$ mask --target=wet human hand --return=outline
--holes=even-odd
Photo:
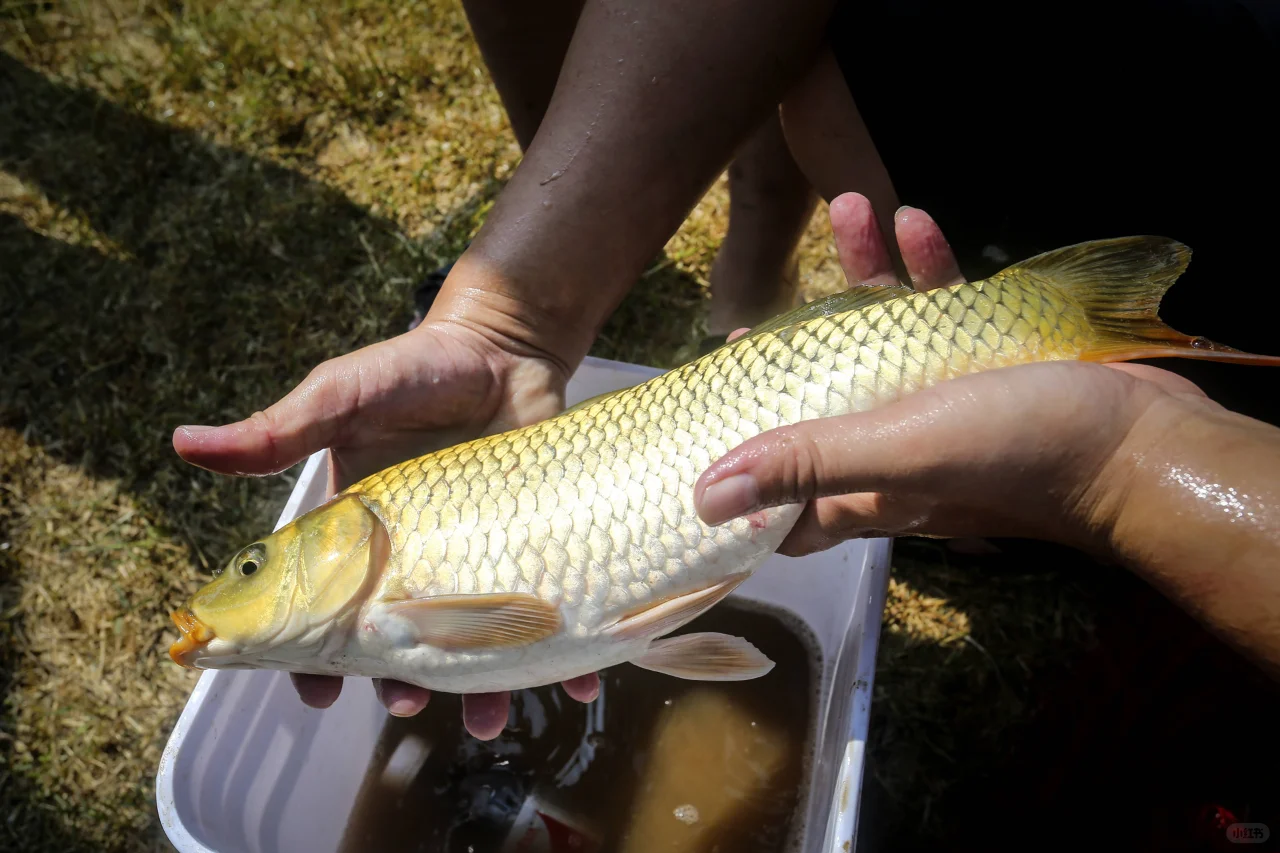
[[[464,300],[462,306],[444,304],[413,331],[325,362],[277,403],[237,423],[220,426],[181,426],[173,434],[174,449],[189,463],[221,474],[260,476],[281,472],[320,450],[330,450],[329,495],[393,463],[477,437],[539,421],[562,410],[568,371],[565,362],[512,333],[512,325]],[[509,693],[464,696],[464,724],[473,735],[486,739],[496,737],[506,724]],[[409,717],[425,708],[430,692],[410,684],[375,680],[374,688],[382,704],[393,714]],[[326,708],[340,696],[342,678],[296,674],[291,677],[302,701],[313,707]],[[563,683],[567,694],[580,701],[591,701],[599,689],[596,675]],[[455,281],[455,290],[469,291]]]
[[[704,472],[696,487],[697,512],[706,524],[718,524],[768,507],[805,502],[805,509],[778,551],[795,557],[825,549],[849,538],[907,535],[950,537],[1018,536],[1053,540],[1101,553],[1107,549],[1109,527],[1123,492],[1123,473],[1112,463],[1142,417],[1166,398],[1196,393],[1183,378],[1151,367],[1125,370],[1093,364],[1056,362],[989,371],[939,384],[874,411],[810,421],[764,433],[732,450]]]
[[[712,525],[775,505],[805,503],[805,510],[778,551],[795,557],[827,548],[847,538],[908,534],[946,537],[1035,536],[1105,551],[1108,513],[1114,512],[1122,476],[1108,467],[1145,413],[1180,397],[1204,398],[1198,388],[1176,374],[1143,365],[1102,365],[1058,362],[1004,369],[948,381],[873,411],[816,420],[766,432],[740,445],[706,470],[694,490],[699,516]],[[831,202],[831,219],[841,263],[851,284],[896,284],[887,249],[867,200],[849,193]],[[964,281],[939,227],[923,212],[904,208],[895,216],[896,238],[914,286],[921,291]]]

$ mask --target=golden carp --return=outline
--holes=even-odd
[[[763,676],[773,664],[745,639],[710,633],[663,637],[717,604],[774,552],[802,509],[782,506],[713,527],[703,524],[694,509],[694,482],[715,459],[759,432],[800,421],[870,409],[952,377],[1024,363],[1068,359],[1106,362],[1167,355],[1280,365],[1280,358],[1253,355],[1176,332],[1157,318],[1158,303],[1191,259],[1187,247],[1165,238],[1140,237],[1087,243],[1038,256],[981,281],[922,293],[900,286],[860,286],[785,314],[700,359],[634,387],[592,399],[546,421],[416,458],[374,474],[242,551],[173,618],[183,635],[170,649],[176,662],[202,668],[260,668],[393,679],[457,693],[509,690],[548,684],[626,662],[686,679],[729,680]]]

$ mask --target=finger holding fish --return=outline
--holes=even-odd
[[[849,192],[832,199],[829,209],[834,238],[841,267],[850,286],[898,285],[887,244],[869,200],[861,194]],[[894,239],[915,289],[921,292],[965,282],[952,251],[937,222],[923,210],[903,206],[894,215]]]
[[[789,556],[802,556],[849,539],[871,536],[924,535],[947,537],[1030,536],[1087,548],[1098,548],[1097,531],[1103,530],[1093,499],[1106,484],[1098,480],[1110,457],[1143,413],[1166,393],[1159,385],[1104,366],[1074,362],[1018,366],[959,378],[922,391],[877,410],[800,423],[757,436],[720,459],[701,477],[697,489],[699,513],[709,523],[717,523],[767,507],[794,503],[806,508],[778,551]]]
[[[894,285],[898,283],[886,243],[869,200],[858,193],[845,193],[831,200],[829,213],[836,249],[848,286],[871,285]]]
[[[913,285],[919,292],[961,284],[967,281],[960,270],[954,254],[941,229],[933,218],[926,211],[904,206],[895,213],[895,235],[900,251]]]

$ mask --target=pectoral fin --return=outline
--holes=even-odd
[[[726,596],[749,576],[747,572],[727,576],[715,584],[680,595],[664,599],[635,608],[622,615],[617,621],[603,630],[604,634],[619,640],[634,640],[646,637],[659,637],[676,629],[712,607]]]
[[[561,617],[557,608],[535,596],[522,593],[495,593],[491,594],[459,595],[400,601],[386,605],[387,612],[408,621],[413,626],[418,642],[450,651],[475,651],[528,645],[551,636],[561,629]]]
[[[758,678],[768,673],[776,664],[745,639],[718,633],[694,633],[654,641],[642,656],[631,661],[636,666],[687,680],[710,681],[737,681]]]

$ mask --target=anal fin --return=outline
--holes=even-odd
[[[658,640],[652,643],[643,655],[631,661],[636,666],[687,680],[708,681],[734,681],[749,680],[760,677],[770,672],[776,664],[745,639],[718,633],[694,633]]]
[[[406,620],[412,625],[418,642],[450,651],[478,651],[528,645],[551,636],[560,631],[561,619],[558,608],[533,595],[524,593],[494,593],[490,594],[465,594],[399,601],[385,605],[388,613]]]

